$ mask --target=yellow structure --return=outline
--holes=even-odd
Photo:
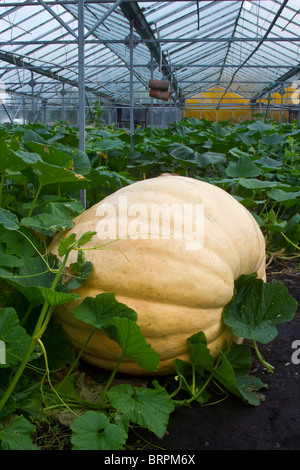
[[[252,119],[252,114],[256,114],[260,112],[265,113],[267,109],[268,99],[265,98],[257,102],[255,109],[251,109],[249,100],[234,92],[226,91],[224,87],[216,86],[191,98],[186,100],[186,107],[184,111],[184,117],[194,117],[198,119],[206,119],[214,122],[231,120],[236,123],[242,122]],[[298,103],[299,101],[299,91],[291,87],[287,87],[283,96],[279,93],[275,93],[270,96],[270,103],[268,109],[268,117],[277,121],[288,122],[289,118],[289,113],[286,107],[295,104],[298,95]]]

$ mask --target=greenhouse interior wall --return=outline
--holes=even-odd
[[[66,93],[63,101],[58,91],[56,98],[48,101],[40,99],[28,99],[11,96],[7,96],[1,100],[0,113],[0,123],[5,124],[13,123],[18,124],[35,123],[39,122],[45,125],[52,125],[60,121],[63,125],[77,126],[79,121],[78,116],[79,108],[78,103],[77,90],[72,93]],[[103,101],[86,93],[85,121],[87,125],[104,125],[127,129],[130,129],[130,102],[123,102]],[[166,103],[154,99],[152,104],[150,99],[141,99],[140,96],[136,99],[133,106],[134,124],[135,129],[139,127],[143,128],[150,127],[164,128],[174,121],[181,120],[183,116],[182,109],[176,106],[172,102]]]
[[[148,127],[165,128],[172,122],[192,117],[200,120],[205,119],[215,122],[230,121],[237,123],[259,118],[270,119],[283,123],[290,122],[294,120],[300,121],[298,90],[289,86],[285,87],[281,93],[276,92],[256,102],[255,106],[246,98],[236,93],[226,90],[222,87],[218,86],[187,99],[182,107],[175,105],[171,100],[167,103],[156,100],[147,99],[145,94],[136,94],[133,105],[134,129]],[[63,125],[78,126],[78,100],[77,91],[66,93],[63,99],[58,91],[56,98],[47,102],[41,99],[28,99],[11,96],[6,96],[5,100],[1,99],[0,116],[0,123],[9,123],[22,124],[39,122],[45,125],[52,125],[60,121]],[[94,96],[86,94],[86,114],[85,119],[87,125],[104,125],[127,129],[130,129],[130,103],[123,102],[104,101]]]
[[[217,86],[186,100],[186,106],[183,112],[183,117],[189,118],[192,117],[199,119],[206,119],[214,122],[227,121],[231,121],[235,123],[240,123],[246,121],[263,117],[267,120],[271,119],[283,123],[290,122],[299,118],[299,109],[297,103],[299,100],[299,91],[292,87],[284,87],[281,93],[276,92],[263,99],[256,102],[254,107],[249,100],[236,93],[231,92],[219,86]]]

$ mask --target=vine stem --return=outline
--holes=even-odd
[[[289,244],[291,244],[295,249],[300,250],[300,247],[295,244],[282,232],[281,233],[281,234]]]
[[[253,343],[256,354],[260,362],[266,367],[268,371],[273,373],[274,367],[266,361],[265,360],[261,354],[258,348],[255,340],[253,340]]]
[[[31,217],[32,213],[34,208],[39,195],[42,188],[42,184],[40,184],[37,190],[33,200],[27,216],[27,217]]]
[[[203,392],[206,388],[213,377],[213,374],[210,374],[207,379],[206,381],[199,391],[194,395],[190,398],[186,400],[186,403],[190,403],[199,397]]]
[[[58,385],[56,388],[57,390],[61,388],[67,379],[72,373],[73,371],[77,366],[84,351],[92,336],[97,329],[95,326],[90,334],[87,339],[81,350],[76,358],[68,372],[63,379]]]
[[[62,399],[57,392],[53,386],[51,382],[50,376],[50,372],[48,363],[48,359],[46,350],[43,343],[39,338],[37,341],[39,345],[42,350],[44,356],[46,372],[41,383],[41,393],[44,401],[45,407],[47,409],[43,389],[43,384],[45,376],[47,376],[47,379],[52,390],[58,398],[69,411],[77,417],[78,416]]]
[[[47,316],[49,306],[49,302],[45,302],[42,309],[38,320],[36,325],[28,347],[24,357],[21,363],[8,387],[2,397],[0,401],[0,412],[10,397],[13,391],[25,369],[35,346],[38,341],[42,335],[50,319],[50,315]],[[57,272],[50,289],[54,291],[67,261],[69,253],[69,250]]]
[[[122,360],[123,360],[123,356],[121,356],[121,357],[113,370],[102,392],[98,404],[99,408],[100,407],[104,404],[104,399],[105,401],[106,394],[110,386]]]
[[[4,170],[1,176],[0,185],[0,208],[2,205],[2,196],[3,188],[5,177],[5,172]]]

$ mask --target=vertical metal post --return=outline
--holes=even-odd
[[[25,97],[23,97],[23,123],[25,126],[26,122],[26,108]]]
[[[152,97],[151,99],[151,109],[150,122],[151,130],[151,134],[152,136],[153,128],[153,121],[154,101]],[[151,79],[153,79],[153,55],[151,52]]]
[[[134,110],[133,103],[134,105],[133,86],[133,19],[131,19],[130,22],[130,36],[129,40],[130,56],[130,147],[132,153],[133,151],[133,143],[134,121]]]
[[[31,95],[32,109],[32,113],[31,122],[34,123],[35,121],[35,107],[34,92],[34,88],[36,83],[34,79],[33,73],[31,71],[31,79],[29,83],[29,84],[31,87]]]
[[[85,72],[84,69],[85,65],[84,60],[84,0],[78,0],[78,89],[79,111],[78,121],[79,129],[79,151],[85,151],[85,80],[84,76]],[[86,207],[86,191],[81,189],[80,194],[80,199],[85,209]]]
[[[280,124],[282,127],[283,121],[283,99],[284,91],[283,86],[282,84],[280,91],[281,98],[280,115]]]
[[[65,89],[65,85],[63,82],[62,91],[61,89],[62,101],[62,117],[63,127],[65,127],[66,114],[65,107],[65,93],[66,95]]]

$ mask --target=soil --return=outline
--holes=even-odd
[[[268,384],[268,389],[261,389],[264,397],[259,406],[251,406],[232,396],[220,403],[209,406],[202,406],[196,405],[189,408],[178,408],[172,414],[169,421],[168,431],[162,440],[152,440],[152,445],[156,445],[166,450],[186,451],[191,450],[300,450],[300,364],[294,364],[292,360],[292,354],[296,353],[299,362],[300,356],[300,348],[293,349],[292,345],[295,340],[300,341],[300,273],[296,274],[293,270],[278,263],[268,269],[268,279],[274,278],[284,283],[293,297],[298,301],[298,311],[291,322],[278,326],[279,335],[266,346],[260,345],[260,350],[267,361],[275,367],[274,373],[270,373],[258,365],[255,373],[263,382]]]

